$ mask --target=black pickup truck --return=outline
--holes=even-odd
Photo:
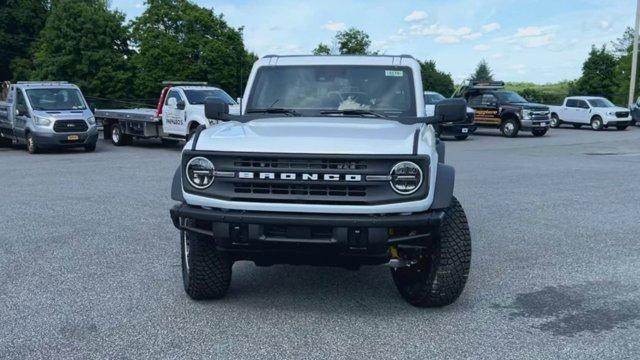
[[[520,130],[529,130],[535,137],[543,136],[548,132],[550,121],[550,112],[547,106],[539,104],[531,103],[515,92],[505,90],[503,81],[490,81],[486,82],[472,81],[460,87],[455,93],[453,97],[460,97],[466,99],[469,107],[475,109],[475,125],[499,128],[504,137],[516,137]]]

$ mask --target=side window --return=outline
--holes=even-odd
[[[582,100],[578,100],[576,105],[577,105],[578,108],[588,109],[589,107],[587,103],[585,102],[587,101]]]
[[[26,100],[22,91],[18,89],[16,92],[17,93],[16,100],[16,109],[22,113],[28,113],[28,108]]]
[[[573,99],[568,99],[566,102],[566,107],[576,108],[577,106],[577,101]]]
[[[176,103],[177,102],[181,100],[181,98],[178,92],[179,91],[174,90],[170,90],[168,94],[165,103],[166,106],[169,102],[169,99],[174,98],[176,99]]]
[[[484,94],[482,97],[482,105],[485,106],[496,106],[497,102],[497,98],[492,94]]]
[[[469,98],[468,103],[470,107],[477,107],[482,105],[482,95],[474,95]]]

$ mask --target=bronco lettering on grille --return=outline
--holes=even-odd
[[[362,181],[362,175],[358,174],[328,174],[306,173],[285,173],[263,172],[238,172],[237,174],[239,179],[249,179],[272,180],[291,180],[314,181],[338,181],[357,182]]]

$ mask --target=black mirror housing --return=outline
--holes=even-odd
[[[180,100],[178,101],[177,101],[176,105],[177,109],[182,110],[184,110],[186,108],[186,104],[184,100]]]
[[[206,98],[204,103],[205,117],[209,119],[225,121],[228,120],[229,108],[228,104],[221,99],[212,97],[208,97],[210,98]]]
[[[435,106],[434,114],[435,120],[439,123],[457,123],[466,121],[467,108],[467,104],[465,100],[461,98],[452,98],[450,99],[445,99],[439,102]]]

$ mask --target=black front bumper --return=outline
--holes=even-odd
[[[228,252],[234,255],[235,260],[251,260],[259,264],[271,265],[277,263],[323,265],[354,266],[386,263],[389,259],[388,250],[391,245],[415,247],[420,246],[427,246],[431,240],[438,236],[440,224],[444,216],[443,211],[432,211],[407,215],[349,215],[232,211],[209,209],[180,204],[170,210],[171,218],[176,228],[201,233],[212,237],[219,250]]]
[[[97,143],[98,134],[97,130],[93,129],[84,133],[45,133],[33,132],[32,134],[38,147],[43,148],[67,148],[87,146]],[[73,136],[72,140],[70,140],[69,136]]]

